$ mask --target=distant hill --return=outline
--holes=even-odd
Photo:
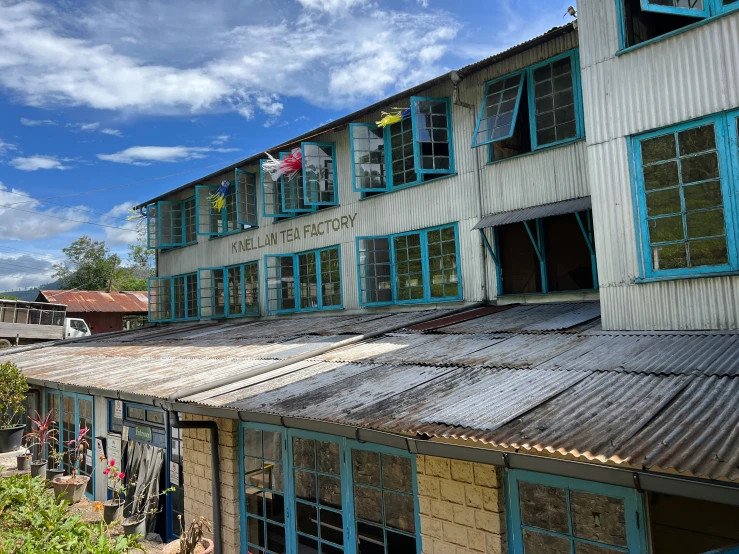
[[[35,301],[40,290],[56,290],[59,286],[59,281],[55,281],[49,283],[43,284],[38,287],[23,290],[3,291],[2,294],[16,297],[20,300],[29,301]]]

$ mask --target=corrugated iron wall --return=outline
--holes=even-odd
[[[578,5],[589,180],[592,184],[592,198],[604,329],[739,329],[739,277],[719,277],[634,284],[640,275],[627,141],[628,136],[739,106],[739,14],[728,15],[693,29],[618,56],[619,42],[615,0],[581,0]]]

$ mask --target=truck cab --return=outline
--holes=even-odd
[[[75,318],[66,318],[64,328],[64,338],[72,338],[90,336],[91,332],[85,321],[83,319]]]

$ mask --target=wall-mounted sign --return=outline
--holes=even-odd
[[[116,434],[108,434],[106,442],[108,452],[108,460],[115,460],[118,467],[123,467],[122,452],[122,445],[121,436]],[[108,479],[108,489],[114,489],[113,484],[110,477]]]
[[[311,223],[279,231],[269,232],[257,236],[253,238],[246,238],[239,240],[231,241],[231,253],[246,252],[280,244],[284,244],[302,240],[304,238],[315,237],[338,232],[344,229],[348,230],[353,229],[355,220],[357,213],[350,215],[345,215],[316,223]]]
[[[135,426],[135,436],[136,440],[147,442],[152,442],[152,431],[150,427],[139,426]]]
[[[170,475],[170,484],[174,486],[180,486],[180,479],[179,464],[170,460],[170,465],[169,469]]]
[[[130,427],[123,424],[122,429],[122,440],[124,441],[128,441],[130,437]]]
[[[119,419],[123,419],[123,401],[119,400],[115,400],[114,403],[113,418]]]

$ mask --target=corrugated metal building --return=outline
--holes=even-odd
[[[739,280],[739,94],[735,82],[739,2],[712,0],[686,3],[657,0],[581,0],[577,21],[346,116],[267,151],[280,160],[300,148],[302,173],[273,179],[264,152],[143,203],[151,246],[157,249],[157,277],[150,281],[149,316],[156,328],[8,352],[40,391],[43,405],[72,414],[78,428],[93,414],[92,436],[105,439],[104,448],[144,459],[163,458],[162,479],[177,488],[151,529],[173,537],[178,514],[213,517],[217,551],[259,554],[449,552],[695,554],[739,544],[738,402]],[[106,486],[93,462],[89,494],[103,498]],[[383,111],[404,108],[393,122],[377,127]],[[221,185],[225,208],[212,207]]]
[[[116,331],[137,327],[141,325],[141,319],[148,314],[148,295],[147,291],[121,292],[86,291],[48,290],[42,290],[35,301],[67,305],[67,317],[84,319],[93,334]]]

